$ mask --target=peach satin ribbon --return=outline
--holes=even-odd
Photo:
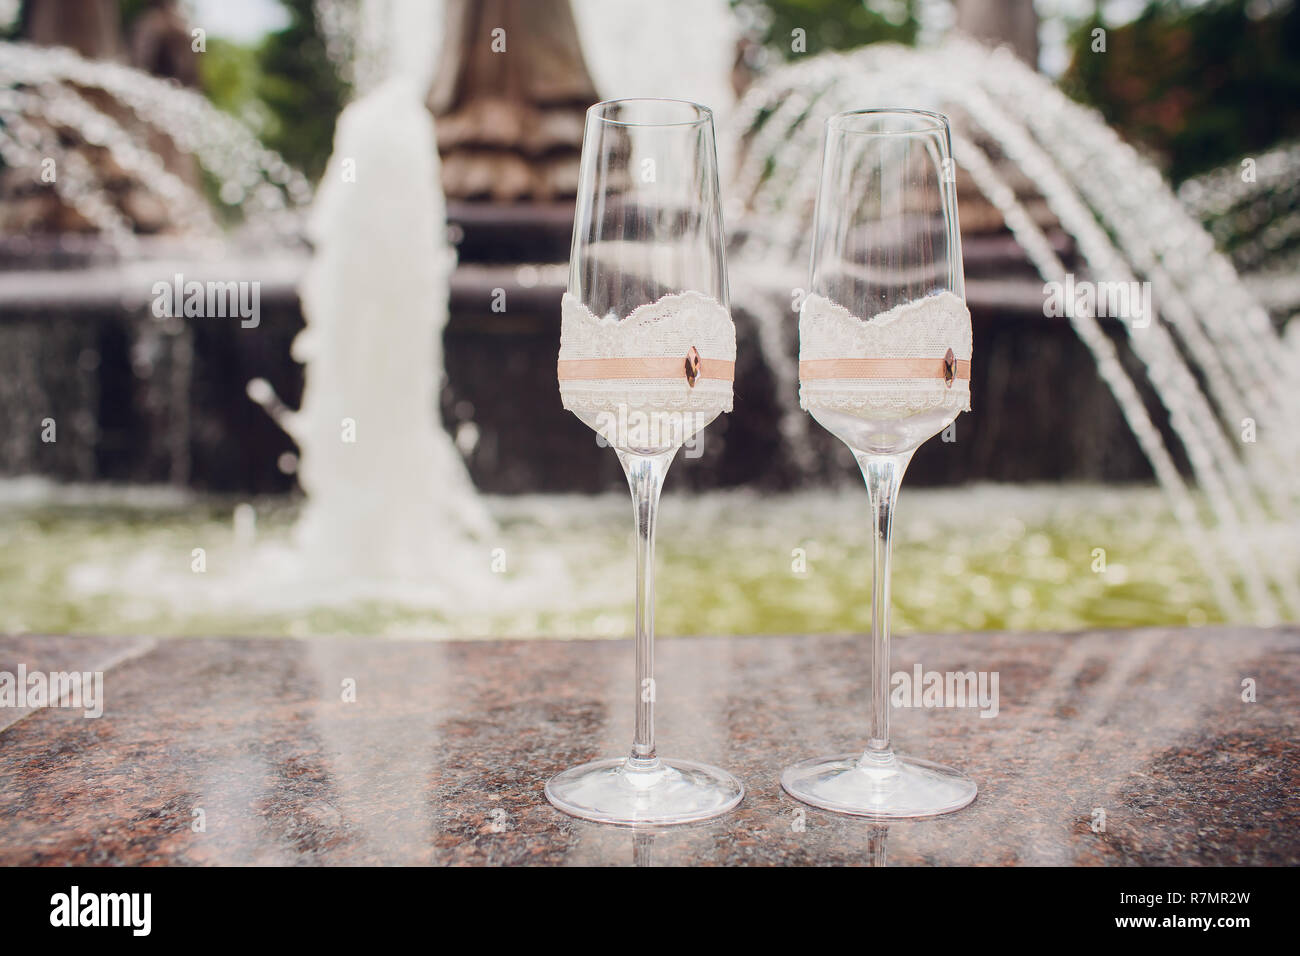
[[[843,358],[833,359],[801,360],[799,364],[799,373],[801,380],[825,380],[842,379],[855,380],[870,379],[945,378],[945,358]],[[958,359],[954,363],[955,379],[970,379],[972,361]]]
[[[602,359],[574,359],[558,361],[557,373],[560,381],[579,380],[626,380],[687,379],[686,362],[684,358],[606,358]],[[734,361],[700,358],[697,378],[733,381],[735,365]]]

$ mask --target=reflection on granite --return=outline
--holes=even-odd
[[[865,725],[865,648],[861,639],[818,637],[664,639],[657,648],[660,752],[717,763],[743,779],[748,792],[739,810],[713,823],[648,832],[603,827],[568,818],[545,803],[541,789],[549,774],[583,760],[622,753],[631,740],[633,663],[628,642],[423,643],[357,640],[127,640],[30,637],[0,639],[0,670],[105,670],[105,711],[98,720],[66,707],[0,714],[0,864],[1133,864],[1300,864],[1300,747],[1300,629],[1208,629],[1061,634],[989,634],[905,637],[895,641],[894,670],[996,671],[1001,709],[989,720],[974,709],[896,709],[894,737],[901,750],[966,769],[981,785],[975,805],[943,818],[883,825],[806,808],[780,791],[778,773],[789,761],[862,745]],[[1242,701],[1245,678],[1255,680],[1257,702]]]

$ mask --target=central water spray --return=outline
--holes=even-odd
[[[263,380],[250,382],[249,395],[267,408],[300,448],[299,480],[307,497],[297,530],[298,543],[317,570],[333,577],[365,577],[433,583],[453,588],[464,581],[469,540],[488,534],[493,524],[472,485],[459,454],[437,417],[442,368],[442,333],[448,318],[448,289],[456,255],[445,240],[445,218],[433,124],[416,85],[395,77],[350,105],[339,118],[334,151],[320,185],[307,230],[316,250],[299,288],[306,327],[294,342],[292,356],[305,366],[305,387],[300,410],[285,410]]]

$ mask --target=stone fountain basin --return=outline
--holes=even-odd
[[[94,241],[63,237],[44,246],[30,239],[8,240],[0,250],[0,382],[10,413],[0,425],[0,473],[45,475],[63,480],[169,483],[242,494],[291,491],[293,443],[244,392],[249,379],[264,377],[289,404],[298,402],[303,370],[290,358],[290,344],[302,325],[296,287],[308,260],[306,249],[236,254],[160,240],[142,241],[138,258],[118,260]],[[1087,354],[1066,321],[1042,316],[1043,289],[1009,236],[975,237],[967,241],[968,296],[975,328],[973,411],[958,421],[956,442],[932,441],[921,449],[908,473],[914,485],[970,481],[1147,480],[1151,472]],[[564,265],[465,262],[452,274],[442,413],[480,489],[488,492],[591,491],[621,487],[624,480],[613,454],[597,446],[591,432],[561,408],[554,377]],[[797,396],[779,395],[758,347],[753,318],[737,305],[739,353],[735,412],[707,431],[702,465],[680,470],[674,481],[701,488],[750,484],[777,489],[855,478],[855,466],[838,442],[813,427],[804,464],[796,466],[776,422]],[[260,313],[255,329],[230,318],[156,319],[150,310],[156,282],[172,283],[177,274],[196,282],[258,282]],[[789,288],[802,283],[800,268],[768,277],[776,301],[789,302]],[[41,442],[42,421],[58,422],[58,442]],[[492,310],[497,289],[505,291],[506,311]],[[556,235],[558,221],[533,224]],[[481,242],[483,222],[469,233]]]

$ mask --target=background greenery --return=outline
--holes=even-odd
[[[1121,26],[1106,21],[1101,0],[1095,0],[1092,15],[1069,26],[1072,62],[1060,80],[1068,94],[1097,108],[1125,138],[1143,148],[1176,181],[1300,135],[1300,8],[1294,0],[1152,0],[1134,21]],[[262,139],[313,178],[320,174],[330,153],[335,119],[351,92],[328,58],[312,12],[313,0],[279,0],[288,14],[288,26],[247,47],[212,37],[201,63],[203,87],[216,104],[251,124]],[[920,10],[925,0],[730,0],[769,62],[878,42],[915,43],[920,31]],[[120,0],[125,30],[146,8],[149,0]],[[791,30],[806,29],[806,55],[791,50]],[[1092,30],[1106,29],[1106,53],[1092,52]]]
[[[290,15],[290,23],[285,29],[267,36],[257,53],[259,74],[256,89],[271,115],[263,140],[315,180],[323,170],[331,150],[335,120],[348,98],[349,90],[326,55],[324,42],[317,30],[310,0],[280,0]]]
[[[1072,36],[1073,62],[1062,78],[1062,87],[1073,97],[1096,106],[1128,141],[1144,145],[1162,164],[1175,182],[1300,134],[1300,8],[1294,2],[1269,4],[1260,0],[1221,0],[1195,5],[1179,0],[1151,1],[1136,21],[1122,27],[1108,27],[1097,14],[1076,26]],[[1106,51],[1102,55],[1091,51],[1093,29],[1106,28]]]
[[[804,55],[792,50],[792,31],[798,28],[806,31],[806,54],[811,55],[832,50],[849,49],[876,42],[915,43],[919,32],[919,0],[769,0],[732,0],[732,6],[757,29],[759,41],[779,57],[788,60]]]

